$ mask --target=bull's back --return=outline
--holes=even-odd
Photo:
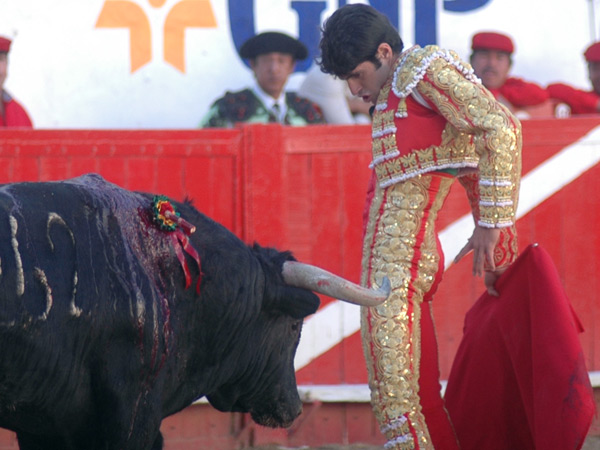
[[[0,190],[0,260],[1,264],[0,283],[0,326],[23,325],[90,314],[109,306],[111,299],[122,298],[124,283],[118,281],[126,272],[127,254],[132,252],[127,247],[120,225],[109,202],[103,201],[80,185],[58,182],[54,183],[23,183],[3,186]],[[105,298],[106,302],[101,303],[85,299]]]

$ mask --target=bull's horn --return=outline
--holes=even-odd
[[[355,304],[365,306],[376,306],[384,302],[390,294],[391,288],[389,279],[385,276],[382,282],[382,286],[378,289],[368,289],[344,279],[325,270],[311,265],[293,261],[286,261],[283,265],[282,274],[285,282],[290,285],[307,289],[344,301]]]

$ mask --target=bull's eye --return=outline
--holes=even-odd
[[[297,321],[292,323],[292,329],[294,332],[298,332],[302,323],[303,322]]]

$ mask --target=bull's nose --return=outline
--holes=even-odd
[[[275,428],[289,428],[293,423],[301,414],[303,410],[302,404],[298,399],[298,403],[290,404],[279,403],[276,408],[270,408],[264,412],[252,412],[251,414],[254,421],[260,425]]]
[[[301,416],[303,409],[302,405],[301,403],[295,413],[291,414],[290,416],[285,419],[281,426],[284,428],[289,428],[294,422],[297,418]]]
[[[291,415],[289,419],[289,425],[286,426],[291,426],[294,421],[299,417],[300,417],[303,411],[303,406],[301,402],[294,414]]]

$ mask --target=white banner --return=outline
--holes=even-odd
[[[347,0],[56,0],[0,0],[0,33],[13,39],[5,88],[27,108],[36,128],[195,128],[213,101],[227,90],[239,90],[252,82],[252,74],[235,50],[242,38],[266,30],[283,31],[310,41],[312,55],[318,38],[318,24]],[[428,41],[456,51],[468,60],[471,35],[480,30],[496,30],[511,34],[516,44],[512,74],[544,85],[554,81],[564,81],[586,89],[590,87],[582,54],[593,38],[595,0],[412,0],[372,0],[372,4],[392,15],[406,43]],[[290,90],[297,87],[304,74],[300,70],[290,80]]]

